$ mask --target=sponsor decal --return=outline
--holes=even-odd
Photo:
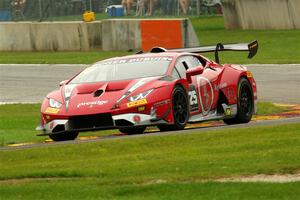
[[[115,60],[107,61],[100,63],[103,65],[108,65],[121,64],[128,63],[141,62],[158,61],[172,61],[172,57],[140,57],[142,58],[137,58],[123,59],[119,59]]]
[[[197,84],[199,95],[200,104],[202,111],[202,113],[204,116],[209,114],[210,110],[211,110],[214,98],[214,94],[212,85],[210,81],[206,78],[201,76],[197,76]]]
[[[143,105],[147,104],[147,100],[146,99],[142,99],[140,100],[127,103],[127,107],[129,108]]]
[[[138,124],[139,123],[141,122],[141,117],[138,115],[134,115],[133,117],[133,121]]]
[[[47,108],[45,111],[45,113],[52,114],[57,114],[58,113],[60,109],[48,107]]]
[[[223,104],[222,104],[224,111],[225,116],[233,116],[237,114],[237,106],[236,104],[230,105],[226,105],[225,103]]]
[[[170,100],[168,99],[163,101],[157,102],[153,105],[155,109],[156,108],[160,106],[167,105],[165,104],[170,104]]]
[[[100,106],[105,104],[109,102],[107,100],[103,101],[97,100],[99,101],[88,102],[84,102],[77,104],[77,108],[83,107],[83,106],[87,107]]]
[[[219,90],[227,87],[227,83],[223,83],[221,84],[215,84],[214,88],[216,92],[217,91]]]
[[[138,112],[142,112],[146,110],[146,107],[145,106],[141,106],[139,107],[138,108]]]
[[[225,92],[228,99],[230,101],[234,99],[236,99],[235,93],[233,88],[231,87],[230,87],[226,89]]]
[[[231,109],[232,108],[228,107],[226,109],[226,116],[230,116],[231,114]]]

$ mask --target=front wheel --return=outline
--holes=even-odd
[[[238,85],[238,91],[237,114],[234,118],[228,119],[224,119],[223,121],[227,124],[233,124],[248,123],[251,119],[253,114],[254,108],[254,101],[252,89],[249,82],[246,78],[241,78]]]
[[[184,129],[189,118],[189,111],[187,94],[185,90],[181,87],[179,86],[175,86],[175,87],[172,94],[172,102],[173,112],[174,124],[168,125],[158,125],[159,130],[161,131],[165,131],[180,130]]]
[[[129,134],[127,135],[139,134],[143,134],[146,128],[146,126],[142,126],[138,127],[132,127],[126,128],[128,127],[124,128],[119,128],[119,131],[122,133]]]
[[[77,132],[63,132],[65,133],[53,134],[49,135],[50,138],[54,141],[62,141],[75,140],[77,137],[79,133]]]

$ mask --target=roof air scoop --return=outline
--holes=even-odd
[[[162,47],[153,47],[150,52],[152,53],[156,53],[165,52],[168,50]]]

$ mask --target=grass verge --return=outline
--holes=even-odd
[[[221,42],[225,43],[248,42],[257,39],[260,45],[258,55],[250,60],[246,58],[246,53],[228,52],[221,54],[221,62],[224,63],[300,63],[300,51],[297,50],[300,48],[300,30],[226,30],[224,27],[223,17],[193,17],[191,20],[200,41],[201,45],[212,45]],[[89,64],[105,58],[130,54],[133,52],[103,52],[95,50],[88,52],[1,52],[0,57],[0,63],[25,63],[29,64],[34,63],[49,63],[53,64],[60,63]],[[213,54],[206,54],[208,57],[213,58]]]
[[[40,137],[36,136],[39,132],[34,129],[39,125],[40,121],[40,104],[9,104],[7,105],[0,105],[0,146],[5,146],[11,144],[21,143],[28,142],[42,142],[48,137]],[[86,136],[97,136],[118,133],[118,131],[114,130],[110,130],[106,131],[90,132],[85,133]]]
[[[121,138],[96,142],[62,145],[28,149],[0,151],[1,162],[0,171],[5,172],[0,174],[0,179],[25,178],[68,177],[94,177],[99,178],[103,184],[127,184],[132,183],[143,184],[160,179],[167,181],[199,180],[213,178],[244,175],[284,173],[296,173],[300,168],[299,147],[300,138],[299,134],[300,123],[291,125],[283,125],[249,128],[230,129],[215,131],[201,131],[190,134],[178,134],[141,137]]]
[[[217,183],[213,182],[201,183],[186,183],[182,184],[178,183],[170,183],[150,185],[103,185],[99,184],[99,179],[82,179],[78,180],[43,181],[19,184],[3,184],[0,190],[3,199],[11,199],[15,200],[22,199],[79,199],[119,199],[123,200],[127,199],[134,200],[142,199],[149,200],[154,200],[165,199],[167,200],[198,199],[230,200],[240,200],[244,199],[251,200],[280,200],[284,199],[289,200],[293,200],[298,199],[300,192],[300,183],[296,182],[297,183],[274,184],[270,183]]]
[[[270,102],[258,102],[257,106],[258,106],[257,110],[257,115],[269,115],[281,113],[287,111],[291,110],[290,109],[290,108],[283,106],[279,106]]]
[[[16,64],[88,64],[93,63],[97,61],[113,57],[126,55],[130,52],[103,52],[94,50],[96,51],[74,52],[1,52],[0,57],[0,64],[9,64],[11,63]]]
[[[13,104],[11,105],[0,105],[0,146],[5,146],[11,144],[21,143],[28,142],[40,142],[44,141],[47,137],[37,137],[36,135],[38,132],[34,129],[38,126],[40,117],[40,104]],[[258,102],[258,115],[266,115],[270,114],[279,113],[287,110],[283,107],[278,107],[271,103],[265,102]],[[106,131],[102,131],[83,133],[82,136],[98,136],[111,134],[119,132],[116,130],[110,130]]]
[[[87,143],[62,145],[19,150],[10,150],[0,151],[1,164],[0,171],[1,196],[7,199],[31,199],[35,197],[43,199],[79,199],[83,198],[124,199],[197,199],[201,197],[205,199],[281,199],[295,199],[299,193],[299,183],[272,184],[268,183],[228,183],[200,182],[204,180],[210,180],[221,177],[230,177],[260,174],[297,173],[300,169],[299,146],[300,138],[299,134],[300,124],[290,124],[263,127],[231,129],[212,131],[201,131],[190,134],[179,134],[150,136],[141,138],[137,137],[126,138]]]

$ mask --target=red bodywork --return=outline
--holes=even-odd
[[[214,119],[222,119],[228,117],[233,117],[236,113],[238,83],[241,77],[245,77],[249,82],[252,88],[254,101],[257,99],[256,85],[252,75],[244,66],[226,64],[222,65],[218,64],[198,54],[171,52],[158,53],[138,54],[136,55],[110,59],[115,60],[127,58],[154,57],[167,56],[172,58],[167,71],[163,76],[144,78],[145,83],[138,87],[127,96],[128,91],[138,83],[141,79],[113,81],[92,83],[72,85],[68,84],[72,79],[63,84],[59,89],[48,94],[43,103],[41,109],[42,118],[41,123],[45,134],[49,134],[62,131],[83,131],[115,128],[131,126],[166,124],[172,124],[174,121],[172,111],[172,92],[175,86],[179,85],[185,89],[189,97],[190,111],[190,123]],[[198,59],[199,65],[187,70],[192,76],[190,83],[185,76],[177,77],[174,70],[175,66],[186,58]],[[103,114],[107,117],[103,121],[103,125],[86,125],[79,126],[81,117],[84,116],[83,121],[90,121],[90,117],[97,116]],[[146,98],[130,104],[128,97],[136,95],[149,90],[153,90]],[[49,104],[49,99],[53,99],[62,104],[60,108],[51,108]],[[226,114],[219,108],[224,103],[230,111]],[[104,92],[100,95],[95,97],[95,92],[100,90]],[[69,123],[72,118],[76,118],[75,122]],[[200,74],[196,74],[200,71],[204,71]],[[123,94],[127,97],[122,99]]]

